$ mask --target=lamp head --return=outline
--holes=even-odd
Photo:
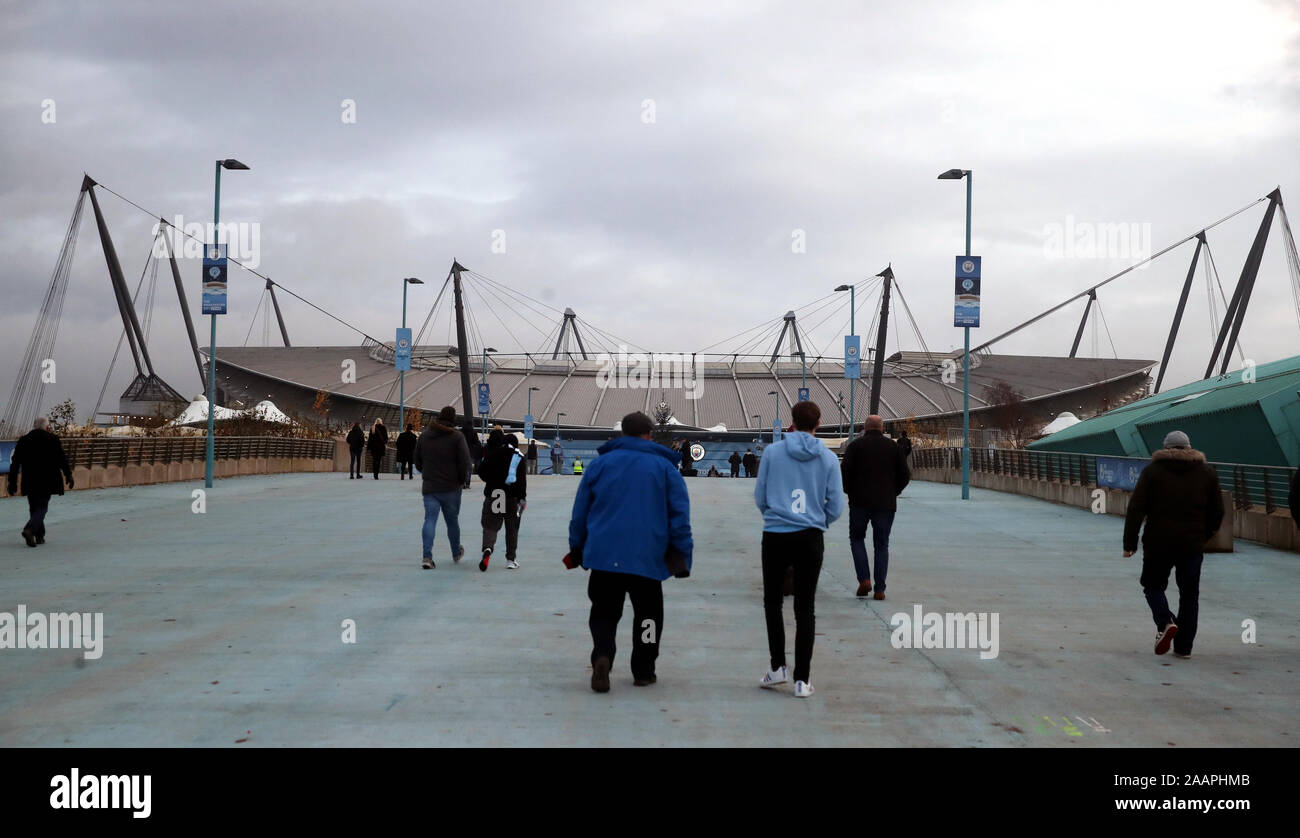
[[[231,158],[218,161],[222,167],[228,170],[249,170],[250,167],[235,159]]]
[[[969,174],[970,170],[966,170],[955,168],[946,171],[938,175],[938,179],[945,179],[958,180],[962,179],[965,175]]]

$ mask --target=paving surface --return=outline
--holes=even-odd
[[[1190,661],[1152,655],[1153,628],[1138,584],[1139,560],[1120,557],[1120,519],[980,489],[962,503],[955,487],[917,482],[899,500],[887,601],[857,600],[844,518],[831,531],[820,585],[812,699],[755,687],[767,664],[759,569],[760,521],[746,480],[690,480],[697,563],[692,578],[665,582],[665,620],[656,686],[633,688],[627,666],[632,626],[628,607],[610,694],[589,691],[586,572],[562,570],[574,477],[539,477],[531,481],[518,571],[477,571],[479,484],[466,496],[462,516],[469,558],[454,566],[440,525],[433,572],[419,569],[422,505],[413,483],[304,474],[227,479],[208,492],[206,513],[192,513],[194,483],[75,492],[52,502],[47,544],[30,550],[17,535],[27,514],[23,500],[0,498],[0,612],[103,612],[105,638],[97,661],[74,649],[0,649],[0,746],[316,746],[320,745],[631,746],[1300,746],[1299,556],[1239,542],[1239,553],[1206,557],[1199,638]],[[982,660],[978,649],[893,648],[891,616],[922,611],[998,614],[998,657]],[[1258,643],[1244,644],[1242,622],[1254,619]],[[355,620],[356,643],[343,643],[344,620]],[[793,619],[787,606],[788,644],[793,644]]]

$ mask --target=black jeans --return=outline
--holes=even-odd
[[[399,470],[400,479],[404,479],[410,476],[413,480],[413,465],[411,461],[398,460],[397,463]]]
[[[30,494],[26,496],[28,501],[30,518],[25,528],[30,530],[35,536],[44,537],[45,531],[44,519],[47,513],[50,499],[50,494]]]
[[[361,477],[363,467],[362,460],[364,448],[350,448],[350,476]]]
[[[1203,553],[1153,553],[1143,548],[1143,568],[1140,580],[1157,629],[1162,630],[1171,619],[1178,625],[1178,631],[1173,641],[1174,652],[1182,654],[1190,654],[1197,631],[1199,604],[1199,584],[1203,558]],[[1171,611],[1165,594],[1171,570],[1175,572],[1175,578],[1179,592],[1179,610],[1176,616]]]
[[[615,633],[623,612],[625,595],[631,599],[634,619],[633,648],[631,659],[631,668],[634,679],[647,679],[655,674],[655,664],[658,654],[663,621],[663,597],[661,581],[637,575],[596,570],[590,570],[588,594],[592,604],[589,625],[593,639],[592,664],[600,657],[606,657],[613,663],[616,651]]]
[[[384,452],[377,452],[372,449],[371,454],[372,467],[374,479],[378,479],[384,455]]]
[[[790,533],[763,532],[761,553],[763,577],[763,598],[772,671],[786,664],[782,589],[787,567],[793,566],[794,582],[794,605],[796,628],[794,680],[808,682],[815,635],[815,616],[814,599],[824,554],[824,534],[821,529],[812,528]]]
[[[494,503],[500,503],[489,497],[485,498],[481,515],[482,537],[482,546],[484,550],[495,547],[498,532],[504,522],[505,529],[506,557],[509,562],[516,558],[520,520],[517,498],[509,497],[504,499],[505,512],[493,512]]]

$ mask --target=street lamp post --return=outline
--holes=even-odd
[[[964,326],[963,381],[963,444],[962,467],[962,500],[969,499],[970,495],[970,436],[969,403],[970,387],[969,382],[970,360],[970,326]],[[972,174],[971,170],[951,169],[938,175],[938,179],[955,180],[966,179],[966,199],[965,256],[971,256],[971,224]]]
[[[405,368],[400,371],[398,433],[405,429],[404,400],[404,388]],[[407,289],[410,284],[424,284],[422,280],[413,277],[403,278],[402,315],[402,329],[406,329],[407,295]],[[413,353],[413,345],[410,349]]]
[[[528,416],[531,416],[531,393],[535,391],[540,391],[541,388],[537,387],[529,387],[527,391],[527,408],[526,412]]]
[[[780,397],[777,390],[769,391],[768,395],[774,395],[774,412],[773,435],[773,443],[776,443],[776,428],[779,422],[779,403]]]
[[[850,292],[850,336],[856,335],[855,324],[855,286],[846,284],[837,287],[834,291],[839,292],[847,290]],[[849,431],[849,439],[851,443],[854,436],[855,408],[855,402],[856,380],[850,378],[850,390]]]
[[[210,344],[208,378],[208,415],[205,466],[205,488],[213,488],[215,460],[214,434],[215,430],[215,377],[216,363],[215,354],[216,344],[217,314],[211,314]],[[234,159],[215,160],[214,218],[213,229],[213,244],[220,245],[219,224],[220,182],[222,169],[239,170],[249,170],[248,166]]]
[[[498,352],[493,348],[489,347],[485,347],[482,354],[483,356],[481,376],[481,384],[486,384],[487,358],[487,354]],[[482,422],[482,430],[485,440],[487,435],[488,412],[484,412]],[[490,403],[488,406],[490,411]]]

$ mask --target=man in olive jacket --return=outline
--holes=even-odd
[[[891,439],[884,436],[882,416],[870,415],[864,425],[864,434],[849,445],[841,463],[842,487],[849,500],[849,535],[851,551],[859,584],[856,595],[865,598],[872,590],[872,574],[865,543],[867,525],[871,524],[875,557],[875,600],[884,600],[889,558],[889,539],[897,508],[897,497],[911,480],[904,451]]]
[[[1140,580],[1157,629],[1155,654],[1164,655],[1172,645],[1176,657],[1189,658],[1197,629],[1200,576],[1204,544],[1217,532],[1225,514],[1217,474],[1200,451],[1192,449],[1186,433],[1172,430],[1164,439],[1164,448],[1153,453],[1151,463],[1142,471],[1128,504],[1123,539],[1124,557],[1131,557],[1137,550],[1139,528],[1146,522],[1142,535],[1143,567]],[[1179,611],[1176,616],[1170,611],[1165,592],[1172,569],[1179,589]]]
[[[22,493],[27,497],[30,517],[21,534],[29,548],[44,543],[46,531],[44,521],[51,496],[64,494],[64,479],[69,489],[74,485],[73,477],[59,438],[48,430],[48,419],[39,416],[34,423],[34,429],[19,439],[12,453],[7,485],[9,495],[16,495],[18,479],[20,472]]]
[[[439,512],[445,516],[453,561],[458,562],[464,555],[465,551],[460,539],[459,516],[462,488],[470,481],[471,463],[468,445],[464,436],[456,426],[455,407],[447,406],[440,411],[439,417],[424,430],[418,439],[414,453],[414,465],[422,473],[422,491],[425,513],[422,535],[422,568],[433,569],[432,549]]]

